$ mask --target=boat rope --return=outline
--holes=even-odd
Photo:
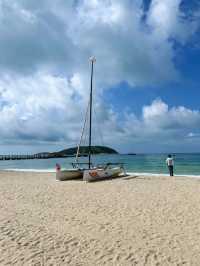
[[[96,111],[94,107],[94,119],[96,123],[95,124],[97,128],[96,135],[99,139],[98,139],[101,146],[105,146],[105,142],[104,141],[102,132],[101,128],[100,123],[99,124],[100,119],[98,119],[98,116]]]
[[[90,104],[90,102],[89,100],[86,112],[86,114],[82,130],[80,141],[78,145],[77,146],[77,151],[75,161],[76,164],[78,164],[78,160],[80,148],[82,141],[86,125],[88,117],[89,108]]]

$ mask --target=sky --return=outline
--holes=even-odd
[[[89,96],[90,76],[90,56],[95,56],[94,81],[93,144],[110,146],[122,153],[134,152],[139,153],[200,152],[200,77],[199,73],[200,65],[200,4],[198,0],[59,0],[52,1],[48,0],[37,1],[32,0],[0,0],[0,154],[17,153],[32,153],[46,151],[55,151],[74,146],[79,142]]]

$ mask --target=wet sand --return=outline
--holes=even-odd
[[[61,182],[55,181],[55,174],[51,173],[5,172],[0,172],[0,265],[81,265],[89,266],[102,265],[199,265],[200,261],[200,180],[184,177],[161,177],[135,176],[94,183],[86,183],[82,181],[69,181]]]

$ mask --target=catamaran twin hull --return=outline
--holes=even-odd
[[[97,181],[101,180],[108,179],[120,176],[120,175],[125,174],[124,169],[120,166],[114,167],[110,167],[108,166],[104,168],[95,168],[84,170],[79,169],[63,170],[58,170],[56,173],[56,180],[63,181],[77,179],[82,179],[85,181],[90,182]]]
[[[120,167],[115,167],[113,168],[101,168],[85,170],[83,174],[83,180],[87,182],[91,182],[103,180],[117,177],[123,174],[124,174],[124,170]]]
[[[77,169],[73,169],[69,170],[60,170],[56,171],[56,180],[63,181],[68,180],[79,179],[83,178],[83,170]]]

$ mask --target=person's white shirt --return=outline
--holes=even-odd
[[[166,164],[169,166],[173,166],[174,165],[174,161],[173,158],[168,157],[166,160]]]

